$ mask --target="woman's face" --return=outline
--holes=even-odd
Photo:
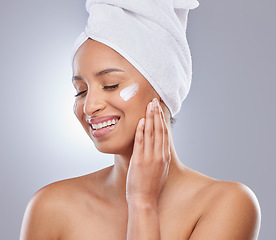
[[[74,113],[93,142],[98,150],[105,153],[120,154],[131,154],[132,150],[135,133],[138,122],[145,114],[147,104],[155,97],[160,99],[158,95],[148,82],[131,64],[115,51],[107,46],[94,40],[88,39],[78,50],[75,55],[73,63],[73,84],[77,92],[74,108]],[[135,88],[130,90],[129,86]],[[104,127],[106,124],[111,126]]]

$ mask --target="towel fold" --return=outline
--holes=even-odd
[[[186,97],[190,89],[192,73],[191,56],[186,37],[186,30],[188,11],[195,8],[199,5],[197,0],[87,0],[86,4],[86,8],[89,14],[87,25],[84,32],[78,38],[75,43],[73,50],[73,56],[81,45],[89,38],[96,40],[110,47],[119,53],[127,60],[146,78],[162,99],[170,111],[172,116],[179,112],[182,102]]]

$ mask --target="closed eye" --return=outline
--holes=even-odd
[[[81,95],[87,91],[88,90],[83,90],[85,91],[82,91],[76,94],[75,97],[77,97]]]
[[[118,87],[120,85],[118,84],[115,85],[107,86],[102,87],[104,88],[102,89],[106,89],[106,90],[110,89],[114,89]],[[85,93],[87,90],[83,90],[85,91],[82,91],[76,94],[75,97],[77,97]]]
[[[105,89],[114,89],[118,87],[120,85],[118,84],[115,85],[107,86],[102,87]]]

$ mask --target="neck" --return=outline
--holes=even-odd
[[[124,155],[115,155],[114,158],[114,166],[111,173],[110,178],[110,182],[113,186],[112,187],[116,192],[118,195],[118,199],[120,199],[125,198],[126,184],[126,180],[130,161],[131,157],[131,154],[126,154]],[[175,177],[179,176],[179,173],[184,171],[185,167],[181,162],[178,157],[172,140],[173,140],[171,134],[170,135],[170,140],[171,148],[170,146],[171,154],[171,159],[168,176],[167,180],[163,188],[164,189],[172,183],[174,182]]]

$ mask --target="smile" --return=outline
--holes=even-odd
[[[107,127],[114,125],[118,122],[118,119],[111,119],[113,120],[109,120],[101,123],[96,124],[92,124],[92,128],[93,130],[97,130]]]
[[[87,122],[90,126],[92,131],[92,135],[95,137],[101,137],[108,134],[109,133],[115,128],[120,118],[121,117],[116,116],[112,115],[114,116],[107,116],[95,118],[88,119]]]

